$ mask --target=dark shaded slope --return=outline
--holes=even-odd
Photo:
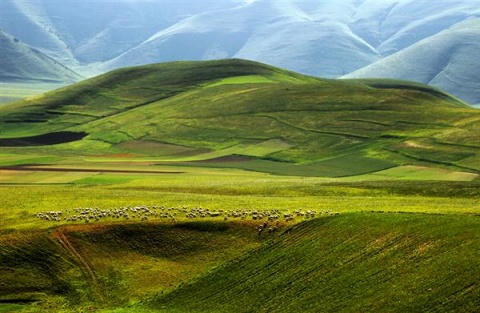
[[[371,87],[383,89],[391,89],[410,90],[414,90],[426,93],[444,100],[455,101],[451,95],[439,89],[422,84],[413,82],[407,81],[388,79],[357,79],[356,81],[361,82]],[[469,106],[468,104],[458,99],[456,99],[459,105]]]
[[[37,312],[77,312],[93,307],[116,307],[123,306],[171,289],[178,284],[204,273],[260,245],[264,238],[257,236],[253,227],[237,223],[207,222],[199,222],[172,224],[140,223],[57,226],[47,230],[31,231],[17,231],[0,235],[0,304],[25,304],[36,302],[30,310]],[[46,296],[55,297],[56,302],[48,301]]]

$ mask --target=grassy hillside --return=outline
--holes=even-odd
[[[298,225],[262,247],[216,270],[212,273],[165,296],[161,296],[137,308],[122,310],[118,312],[312,312],[416,312],[422,311],[461,312],[475,312],[480,306],[478,295],[480,288],[477,261],[480,256],[479,235],[480,219],[463,216],[422,215],[402,214],[395,215],[381,214],[348,214],[339,216],[318,219]]]
[[[284,71],[253,62],[237,61],[215,62],[180,62],[152,65],[118,70],[48,93],[43,96],[17,103],[2,110],[2,115],[6,122],[21,124],[25,122],[34,129],[27,132],[33,134],[54,130],[61,130],[88,121],[101,119],[127,111],[131,109],[170,98],[175,95],[213,83],[227,84],[229,78],[244,77],[246,81],[266,78],[266,82],[314,80],[301,75]],[[7,127],[4,131],[4,136],[10,136]],[[42,125],[48,120],[55,125]]]
[[[435,165],[477,172],[480,168],[478,130],[480,123],[480,113],[441,91],[422,85],[398,81],[349,80],[343,81],[322,80],[243,60],[224,60],[204,62],[177,62],[122,69],[31,99],[0,107],[1,137],[12,140],[2,141],[3,146],[31,146],[37,135],[80,133],[89,134],[82,140],[66,138],[64,144],[40,148],[5,148],[12,153],[21,150],[23,154],[47,153],[62,156],[74,155],[131,154],[138,157],[149,157],[164,162],[185,162],[211,160],[208,166],[219,167],[229,166],[280,174],[326,176],[345,176],[369,173],[405,164]],[[226,164],[224,158],[236,155],[251,157]]]
[[[249,225],[201,222],[172,224],[158,223],[141,224],[83,225],[52,228],[49,232],[37,231],[26,231],[0,235],[0,268],[2,289],[0,287],[0,312],[8,312],[25,309],[29,310],[57,312],[64,310],[70,312],[78,308],[121,307],[162,292],[169,292],[185,281],[191,280],[259,245],[263,241]]]

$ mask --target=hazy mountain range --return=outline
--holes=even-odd
[[[242,0],[178,1],[154,0],[135,1],[131,0],[91,0],[87,1],[67,0],[2,0],[0,28],[31,47],[75,71],[87,76],[126,66],[177,60],[200,60],[230,58],[241,58],[259,61],[307,74],[329,78],[348,77],[384,77],[408,79],[437,86],[471,103],[480,103],[480,75],[478,57],[480,53],[480,7],[476,1],[384,0],[303,1],[299,0]]]
[[[51,82],[75,82],[83,77],[39,51],[23,43],[18,39],[0,30],[0,43],[2,55],[0,59],[0,81],[28,81]]]

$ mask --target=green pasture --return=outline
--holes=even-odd
[[[438,168],[415,166],[401,166],[364,175],[360,175],[357,177],[350,179],[359,180],[386,180],[390,179],[411,180],[420,180],[443,181],[471,181],[478,178],[478,174],[448,170],[442,168]]]
[[[308,210],[328,210],[340,213],[366,211],[444,213],[452,214],[459,213],[478,214],[480,210],[478,199],[480,195],[479,183],[471,180],[476,175],[431,168],[415,171],[410,167],[393,169],[363,176],[336,179],[316,177],[283,176],[226,168],[155,166],[144,166],[138,165],[129,167],[124,164],[106,163],[102,169],[102,164],[44,166],[43,171],[32,169],[26,171],[0,170],[0,186],[2,193],[0,212],[1,229],[47,228],[57,224],[38,220],[33,217],[33,213],[88,207],[98,207],[104,209],[122,206],[152,205],[162,205],[170,207],[195,207],[199,206],[213,210],[258,209],[267,210],[278,209],[284,213],[299,209]],[[158,172],[140,173],[135,172],[153,168]],[[51,168],[67,170],[56,172],[45,171]],[[124,172],[107,172],[121,168]],[[68,168],[76,170],[69,173]],[[432,180],[436,176],[440,180]]]
[[[282,302],[280,312],[315,311],[322,309],[375,311],[380,305],[395,313],[424,307],[449,308],[455,305],[466,310],[479,307],[476,299],[470,296],[479,289],[474,283],[478,277],[464,269],[473,268],[478,259],[477,216],[480,212],[480,184],[469,174],[435,168],[416,169],[408,166],[350,178],[331,178],[275,175],[232,168],[159,165],[116,157],[114,161],[63,159],[58,164],[36,165],[41,168],[71,170],[66,172],[1,170],[0,175],[0,283],[9,288],[0,288],[0,312],[33,312],[37,311],[72,312],[91,310],[102,312],[220,312],[227,306],[231,311],[246,312],[256,308],[266,312]],[[255,228],[262,223],[251,219],[214,219],[192,220],[179,213],[175,222],[154,218],[147,222],[112,219],[96,222],[44,221],[33,214],[49,211],[71,212],[76,208],[110,208],[139,205],[190,208],[200,207],[211,210],[279,210],[281,214],[301,211],[334,212],[340,215],[319,214],[315,220],[298,217],[292,222],[282,222],[277,233],[258,236]],[[433,291],[452,302],[442,302],[430,296]],[[158,172],[145,174],[132,172],[152,169]],[[66,236],[70,246],[65,245],[57,236]],[[390,301],[395,294],[403,295],[396,301]],[[443,175],[444,181],[429,180]],[[451,270],[440,272],[447,265]],[[12,155],[5,157],[12,163]],[[107,172],[117,169],[125,172]]]
[[[0,153],[0,166],[11,166],[29,164],[45,164],[54,163],[59,161],[59,159],[54,157],[48,156],[43,156],[36,154],[31,155],[27,154],[22,155],[16,154],[8,154]]]

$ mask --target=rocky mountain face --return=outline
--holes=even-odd
[[[56,60],[88,76],[124,66],[179,60],[202,60],[228,58],[241,58],[254,60],[312,75],[331,78],[375,76],[415,80],[442,88],[471,103],[480,103],[480,79],[475,60],[480,51],[478,47],[480,8],[475,1],[464,0],[433,2],[429,0],[352,0],[334,1],[276,0],[214,0],[210,1],[124,0],[57,1],[53,0],[2,0],[3,17],[0,21],[0,27]]]

